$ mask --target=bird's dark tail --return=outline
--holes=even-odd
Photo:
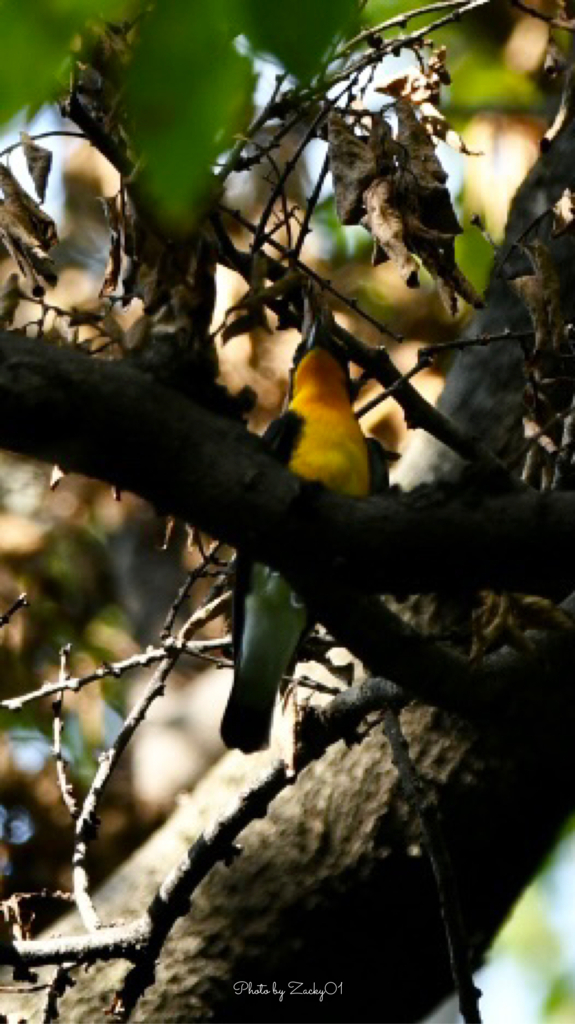
[[[276,698],[276,686],[265,695],[261,694],[259,702],[255,703],[250,699],[250,693],[246,688],[250,682],[240,677],[236,671],[232,689],[221,725],[221,734],[224,744],[231,749],[237,748],[246,753],[251,753],[266,747],[269,743],[270,733]]]
[[[284,675],[288,671],[307,621],[306,608],[283,577],[267,567],[256,563],[252,570],[249,589],[244,601],[242,631],[235,654],[236,662],[233,686],[221,725],[221,735],[226,746],[250,753],[268,745],[276,697]]]

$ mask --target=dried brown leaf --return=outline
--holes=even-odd
[[[570,188],[565,188],[564,192],[553,208],[553,236],[557,237],[561,235],[575,230],[575,195]]]
[[[436,107],[431,103],[426,102],[421,104],[421,123],[434,142],[443,141],[457,152],[470,156],[482,156],[483,152],[470,150],[461,136],[449,123]]]
[[[573,67],[570,67],[566,74],[560,105],[552,123],[541,139],[540,146],[541,151],[544,152],[548,150],[553,142],[557,137],[569,124],[575,114],[575,80]]]
[[[238,316],[227,323],[222,332],[221,336],[224,344],[236,337],[240,336],[262,327],[271,333],[268,323],[262,321],[261,311],[251,310]]]
[[[412,65],[400,72],[390,75],[376,85],[376,91],[383,92],[396,97],[404,99],[415,105],[419,105],[429,101],[435,106],[439,101],[441,84],[449,84],[451,79],[445,64],[446,58],[446,48],[442,46],[431,54],[429,58],[427,68],[420,65]]]
[[[122,267],[123,235],[123,218],[118,195],[110,197],[103,197],[102,201],[110,230],[110,247],[104,280],[98,297],[105,297],[114,294],[118,286]]]
[[[18,274],[13,272],[9,275],[0,291],[0,325],[4,328],[11,326],[19,303],[23,296],[19,286],[19,279]]]
[[[533,649],[530,641],[525,635],[526,630],[558,630],[575,628],[575,621],[551,600],[543,597],[507,592],[498,594],[490,591],[481,591],[480,596],[480,605],[474,612],[472,618],[472,646],[469,659],[476,662],[480,661],[486,652],[496,646],[507,644],[521,651],[529,651]]]
[[[437,101],[439,96],[439,82],[434,82],[432,76],[428,76],[422,68],[412,65],[401,72],[391,74],[376,85],[376,91],[399,98],[408,99],[411,103],[418,105],[428,100]]]
[[[411,254],[404,239],[404,223],[400,213],[396,208],[393,184],[390,180],[381,178],[373,182],[364,193],[364,199],[366,214],[362,222],[367,227],[387,258],[394,262],[402,278],[409,287],[417,287],[419,283],[417,262]]]
[[[533,323],[535,334],[535,355],[545,351],[559,351],[564,339],[564,325],[561,307],[559,280],[553,259],[544,243],[539,240],[522,246],[529,256],[535,273],[514,279],[511,283],[527,307]]]
[[[368,141],[368,145],[375,157],[377,172],[377,176],[386,177],[392,174],[394,170],[394,160],[399,160],[402,155],[401,149],[393,138],[391,128],[380,112],[373,112],[372,117],[371,129]]]
[[[428,134],[416,115],[411,104],[401,99],[396,105],[396,110],[398,121],[397,141],[409,155],[409,165],[410,171],[417,180],[417,184],[420,189],[436,190],[438,186],[444,186],[447,180],[447,175],[436,155],[434,146]]]
[[[406,234],[410,247],[420,258],[424,266],[436,282],[441,299],[451,315],[456,315],[458,308],[458,296],[475,308],[482,308],[483,300],[456,264],[453,236],[427,227],[414,215],[410,215],[407,222],[408,226]]]
[[[512,598],[516,605],[518,613],[520,613],[523,628],[538,630],[556,630],[567,629],[571,630],[575,628],[575,622],[571,616],[551,600],[538,595],[513,594]]]
[[[123,352],[126,348],[125,341],[125,332],[120,324],[110,310],[104,317],[101,323],[101,327],[105,332],[109,339],[117,344]]]
[[[60,482],[66,475],[59,465],[55,464],[52,468],[51,474],[50,476],[49,487],[51,491],[55,491]]]
[[[21,131],[20,136],[29,173],[33,181],[40,202],[44,202],[48,180],[51,168],[53,155],[51,151],[41,146],[31,138],[27,132]]]
[[[11,213],[18,217],[29,232],[34,235],[45,252],[58,242],[58,238],[55,224],[52,218],[41,209],[36,201],[23,189],[7,167],[0,162],[0,183],[5,199],[5,205]]]
[[[344,224],[359,223],[363,212],[362,207],[363,193],[378,174],[376,157],[371,147],[357,137],[338,113],[333,110],[328,119],[328,140],[330,167],[333,176],[336,208],[340,221]]]
[[[362,197],[365,213],[360,222],[372,233],[375,245],[373,260],[375,264],[391,258],[405,282],[411,287],[419,285],[417,256],[437,282],[440,293],[451,313],[455,315],[459,296],[478,309],[483,305],[482,299],[455,263],[454,237],[461,232],[446,185],[447,176],[436,155],[433,142],[424,124],[418,119],[410,102],[400,98],[396,105],[398,124],[397,140],[392,140],[389,127],[382,117],[373,117],[371,134],[367,147],[348,127],[338,113],[330,115],[330,147],[338,213],[343,223],[354,223],[361,209],[358,192],[360,184],[364,185]],[[432,75],[447,77],[444,51],[438,51]],[[435,108],[430,107],[443,126],[437,129],[447,137],[450,130]],[[407,79],[403,75],[401,88],[407,88]],[[417,79],[412,74],[410,89]],[[366,162],[366,150],[372,154]]]
[[[44,213],[33,198],[21,187],[7,167],[0,163],[0,185],[5,197],[0,206],[0,236],[26,279],[34,295],[39,296],[44,294],[45,284],[55,285],[57,278],[53,262],[46,254],[48,250],[57,240],[56,227],[51,217]]]
[[[547,46],[543,68],[544,71],[551,79],[564,72],[567,67],[567,60],[563,52],[552,37],[550,37]]]
[[[263,254],[258,254],[261,258],[254,260],[254,266],[251,276],[251,287],[238,302],[229,308],[226,315],[244,311],[241,315],[227,323],[222,332],[222,339],[225,343],[233,338],[258,328],[262,328],[271,334],[265,307],[286,296],[295,288],[301,286],[301,275],[296,271],[287,273],[283,278],[266,288],[265,283],[267,272],[267,257]]]
[[[44,253],[35,236],[30,233],[21,222],[4,203],[0,205],[0,237],[24,276],[33,294],[38,298],[44,294],[46,284],[54,286],[58,280],[52,260]]]

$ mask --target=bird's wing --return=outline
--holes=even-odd
[[[262,437],[271,454],[282,464],[287,465],[300,435],[303,424],[301,418],[295,413],[288,410],[269,424]],[[235,582],[233,599],[232,620],[232,636],[234,652],[236,656],[240,649],[244,626],[244,614],[245,600],[250,581],[253,561],[250,555],[245,552],[238,552],[236,559]]]
[[[389,462],[397,460],[399,457],[395,452],[387,451],[379,441],[374,438],[367,438],[370,475],[370,494],[379,494],[385,492],[389,487],[389,473],[388,468]]]

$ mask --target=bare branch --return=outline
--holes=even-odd
[[[408,799],[420,822],[424,844],[432,866],[438,891],[440,908],[444,920],[453,978],[458,995],[460,1012],[466,1024],[482,1024],[477,1000],[481,993],[474,983],[469,960],[469,946],[464,925],[456,877],[433,802],[422,780],[417,774],[411,760],[408,746],[402,732],[399,717],[394,707],[389,705],[384,712],[384,727],[392,752],[392,757]]]

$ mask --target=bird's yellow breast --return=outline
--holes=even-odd
[[[314,353],[313,366],[311,356],[307,357],[305,371],[296,378],[296,390],[289,407],[302,418],[303,428],[289,463],[291,470],[306,479],[319,481],[339,493],[360,497],[368,494],[370,489],[369,461],[366,440],[353,413],[346,388],[344,375],[336,362],[324,353]]]
[[[361,431],[352,429],[355,423],[342,422],[341,417],[330,415],[330,410],[324,410],[321,416],[305,421],[301,437],[290,461],[290,468],[297,474],[307,479],[320,481],[330,488],[340,493],[360,497],[369,494],[369,468],[366,444]]]

